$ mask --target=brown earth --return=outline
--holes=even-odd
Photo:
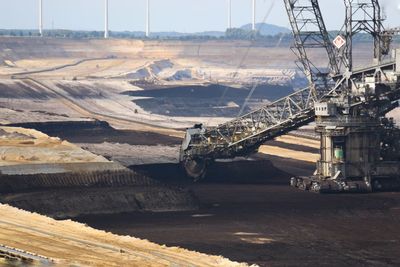
[[[213,168],[205,181],[195,184],[188,184],[178,179],[180,171],[173,166],[163,166],[131,167],[137,171],[143,170],[152,177],[157,177],[163,180],[187,185],[197,196],[201,204],[201,209],[196,212],[141,214],[135,213],[118,215],[86,217],[78,220],[97,228],[120,234],[128,234],[173,246],[177,245],[206,253],[223,255],[234,260],[258,264],[262,266],[398,266],[400,262],[398,257],[400,249],[400,193],[349,194],[335,195],[321,195],[290,188],[288,182],[291,175],[310,175],[314,169],[313,164],[283,158],[260,155],[258,157],[270,159],[278,169],[263,161],[235,163],[226,163]]]
[[[93,154],[84,150],[77,146],[70,143],[47,135],[35,130],[17,127],[0,127],[0,166],[21,165],[25,164],[62,163],[104,163],[108,162],[105,158]]]

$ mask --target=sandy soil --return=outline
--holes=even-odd
[[[194,75],[189,79],[225,80],[234,81],[232,73],[236,73],[239,65],[243,71],[238,71],[241,81],[258,77],[274,82],[290,81],[292,75],[296,73],[295,57],[287,45],[283,47],[278,47],[274,44],[240,41],[155,41],[121,40],[114,39],[106,40],[77,40],[55,39],[25,38],[6,38],[2,37],[0,59],[7,63],[0,67],[0,75],[6,75],[28,70],[37,70],[54,67],[89,58],[109,57],[109,59],[96,62],[87,62],[72,68],[62,69],[53,73],[47,73],[37,74],[42,78],[71,78],[75,76],[82,77],[110,77],[114,76],[119,77],[145,69],[156,61],[165,60],[170,60],[174,66],[165,71],[157,70],[163,79],[174,76],[179,70]],[[360,59],[355,64],[361,66],[366,63],[364,58],[370,58],[368,44],[361,44],[355,56]],[[316,50],[312,57],[315,63],[324,65],[324,53]]]
[[[251,76],[262,77],[273,82],[289,82],[297,72],[289,70],[296,67],[291,62],[288,73],[280,69],[287,69],[289,65],[280,63],[283,56],[293,62],[294,56],[288,53],[289,47],[265,47],[248,42],[218,42],[214,41],[204,42],[156,41],[111,40],[62,40],[52,39],[44,40],[32,38],[2,38],[3,43],[0,48],[4,49],[0,56],[6,63],[0,69],[0,75],[9,75],[26,71],[32,71],[58,67],[85,59],[103,57],[111,57],[105,60],[85,62],[76,66],[63,68],[56,71],[35,74],[35,77],[43,79],[58,79],[87,78],[116,77],[121,78],[136,77],[159,80],[168,80],[172,81],[184,79],[197,80],[220,80],[235,81],[234,75],[237,71],[237,67],[244,57],[248,60],[241,66],[244,70],[239,78],[252,80]],[[164,69],[154,65],[161,60],[168,60],[171,62]],[[24,51],[23,46],[29,44],[29,54]],[[260,63],[260,55],[264,55],[263,60],[264,64]],[[247,46],[254,46],[249,54]],[[263,66],[263,70],[257,67]],[[230,57],[234,54],[235,58]]]
[[[78,163],[109,162],[104,157],[95,155],[76,146],[66,141],[63,141],[57,138],[47,136],[47,135],[35,130],[13,127],[0,127],[0,166],[20,165],[25,164],[58,163]]]
[[[289,144],[300,145],[306,146],[318,149],[320,148],[320,144],[319,140],[313,140],[309,138],[304,138],[296,136],[287,135],[283,135],[285,136],[281,136],[274,139],[277,141],[284,142]]]
[[[172,163],[179,164],[179,159],[180,145],[172,146],[159,145],[155,146],[131,145],[127,144],[111,143],[106,142],[99,144],[77,144],[97,155],[102,155],[107,158],[113,161],[120,163],[125,166],[137,165],[150,164],[161,164]]]
[[[295,159],[312,163],[315,163],[320,157],[320,155],[316,153],[312,153],[283,148],[269,145],[263,145],[259,147],[258,152],[261,153],[280,157],[287,158]]]
[[[14,247],[53,259],[57,266],[159,266],[248,266],[244,264],[235,263],[224,258],[202,254],[175,247],[166,247],[128,236],[120,236],[94,229],[72,221],[58,221],[4,205],[0,205],[1,218],[0,243],[7,246]]]

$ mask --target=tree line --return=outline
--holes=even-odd
[[[173,32],[153,33],[149,39],[164,40],[244,40],[263,41],[267,43],[286,45],[292,43],[293,39],[291,33],[285,33],[273,35],[264,35],[257,31],[248,30],[241,28],[232,28],[222,32],[213,32],[209,34],[207,32],[194,34],[185,34]],[[56,38],[85,39],[92,38],[103,38],[105,32],[101,31],[84,31],[62,30],[47,30],[43,33],[45,37]],[[0,36],[23,37],[38,37],[39,35],[38,30],[24,30],[14,29],[8,30],[4,29],[0,29]],[[146,39],[144,32],[120,31],[110,31],[109,35],[111,38],[126,39]],[[372,37],[369,34],[361,33],[355,36],[354,41],[357,42],[368,42],[372,41]],[[400,36],[394,36],[394,42],[400,42]],[[333,31],[329,34],[334,37],[339,33],[337,32]]]

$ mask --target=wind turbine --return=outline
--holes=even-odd
[[[228,0],[228,29],[232,29],[232,0]]]
[[[149,37],[150,35],[150,0],[147,0],[146,11],[146,28],[145,33],[146,37]]]
[[[252,30],[255,31],[256,29],[256,0],[252,0]]]
[[[39,0],[39,34],[42,38],[43,36],[43,0]]]
[[[109,27],[108,29],[109,25],[108,25],[109,23],[109,14],[108,14],[109,12],[108,8],[109,8],[108,4],[108,0],[105,0],[105,23],[104,38],[108,39],[107,38],[109,37]]]

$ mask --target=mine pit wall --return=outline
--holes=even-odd
[[[232,55],[243,55],[248,52],[246,66],[252,67],[267,67],[288,69],[286,68],[296,69],[295,56],[289,49],[290,44],[286,43],[277,47],[275,42],[271,43],[267,43],[263,40],[257,42],[240,40],[189,40],[185,41],[171,40],[152,40],[104,39],[79,39],[51,38],[11,37],[0,37],[0,61],[8,60],[13,61],[36,58],[96,58],[113,56],[119,58],[138,58],[159,59],[190,58],[199,59],[209,62],[228,64],[235,67],[240,63],[241,56],[237,57],[232,57]],[[358,65],[363,66],[366,60],[371,58],[371,51],[369,43],[357,43],[356,56]],[[312,58],[317,65],[326,66],[326,53],[321,49],[320,51],[313,51]],[[251,50],[247,52],[249,45],[253,46]]]
[[[142,212],[165,212],[188,211],[197,209],[197,203],[193,195],[187,191],[159,186],[147,187],[127,187],[93,188],[79,188],[64,190],[50,190],[34,192],[3,195],[0,198],[0,202],[22,209],[49,216],[58,219],[73,218],[88,215],[97,215]]]
[[[108,187],[131,186],[151,186],[156,184],[156,182],[149,180],[144,177],[135,175],[131,172],[127,171],[99,171],[95,172],[71,173],[41,174],[9,175],[0,175],[0,193],[11,193],[30,192],[40,190],[68,188],[93,187]]]
[[[166,186],[157,181],[136,173],[127,169],[78,172],[22,174],[0,174],[0,202],[6,204],[26,210],[36,212],[56,218],[71,218],[84,215],[103,214],[113,214],[131,212],[153,212],[184,211],[197,209],[197,203],[192,193],[187,190]]]

